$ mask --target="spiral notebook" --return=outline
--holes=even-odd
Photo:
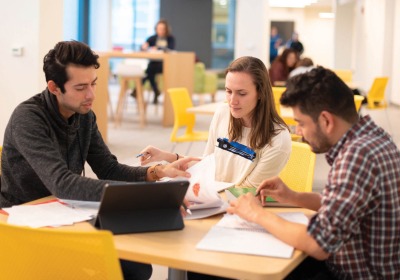
[[[269,233],[263,228],[256,224],[250,223],[242,219],[235,215],[226,214],[216,225],[212,227],[203,239],[197,244],[196,248],[202,250],[218,251],[223,252],[245,254],[264,256],[283,258],[289,258],[292,256],[294,249],[293,247],[281,241]],[[278,215],[287,220],[298,223],[307,224],[309,219],[301,212],[292,213],[279,213]]]

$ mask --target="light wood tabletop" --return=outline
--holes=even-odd
[[[208,218],[196,220],[186,220],[184,230],[158,232],[115,235],[114,238],[115,246],[120,258],[129,260],[166,266],[170,268],[170,275],[176,275],[169,278],[171,279],[181,279],[182,271],[193,271],[201,273],[219,275],[219,276],[242,279],[282,279],[287,275],[306,258],[305,254],[299,250],[295,250],[293,256],[289,259],[268,257],[240,254],[206,251],[196,249],[196,244],[201,240],[214,224],[218,222],[222,215],[219,215]],[[266,208],[266,210],[276,212],[303,212],[307,214],[312,214],[312,211],[298,208]],[[73,230],[95,230],[87,221],[70,226],[62,227],[63,229],[67,228]],[[0,220],[5,221],[7,218],[4,214],[0,214]],[[42,202],[53,199],[50,197],[32,203]]]

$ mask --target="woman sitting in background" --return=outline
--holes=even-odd
[[[312,59],[306,57],[299,60],[296,65],[296,68],[292,70],[289,74],[289,78],[293,77],[294,76],[305,73],[312,70],[314,68],[314,64],[312,60]]]
[[[294,69],[298,60],[297,52],[292,49],[285,49],[282,54],[273,61],[269,70],[269,76],[273,87],[274,86],[285,86],[287,80],[290,72]]]

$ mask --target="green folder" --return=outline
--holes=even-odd
[[[254,196],[256,192],[256,188],[251,187],[243,188],[231,187],[226,190],[230,191],[235,197],[238,197],[245,194],[251,192]],[[270,197],[266,197],[265,201],[268,202],[275,202],[277,201]]]

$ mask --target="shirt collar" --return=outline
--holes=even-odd
[[[368,115],[365,116],[360,118],[358,122],[351,127],[340,139],[325,155],[327,163],[331,166],[336,158],[340,151],[347,142],[350,141],[366,131],[370,128],[373,123],[372,118]]]

